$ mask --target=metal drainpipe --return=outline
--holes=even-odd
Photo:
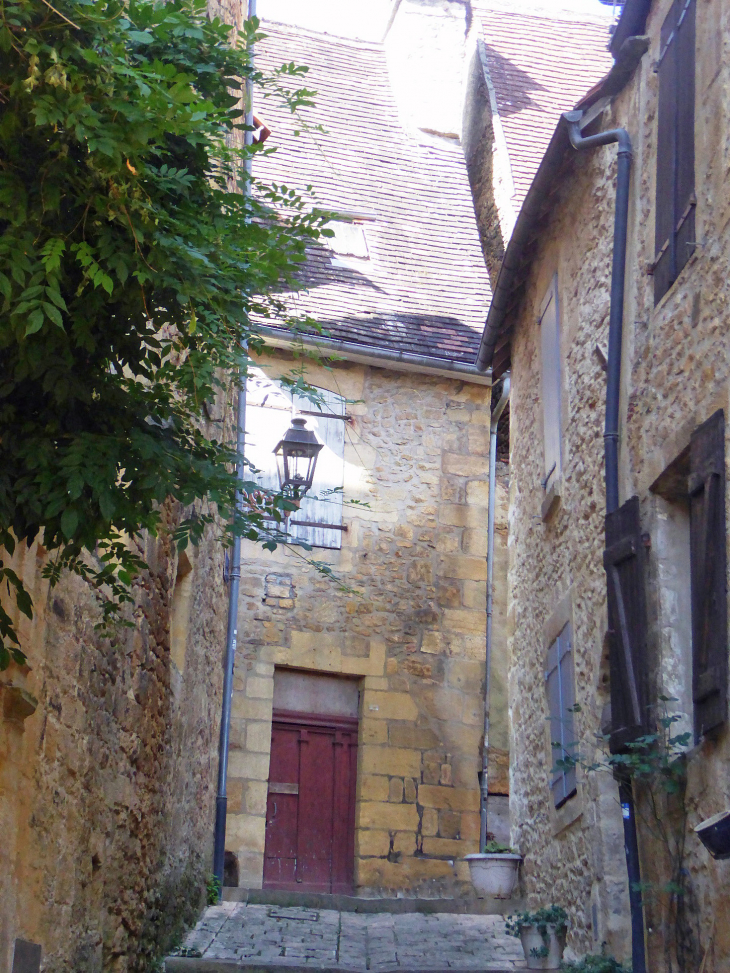
[[[632,153],[630,137],[625,129],[619,128],[584,137],[580,132],[581,111],[564,113],[572,146],[577,150],[587,149],[618,142],[617,176],[610,303],[606,406],[604,434],[606,514],[615,511],[619,507],[618,464],[619,414],[625,272],[627,242],[630,176]],[[632,930],[632,964],[634,973],[646,973],[643,905],[640,887],[641,877],[633,795],[630,781],[619,781],[629,888]]]
[[[480,814],[480,850],[483,854],[486,850],[488,827],[488,784],[491,670],[492,642],[493,590],[495,511],[497,430],[499,421],[509,398],[510,390],[510,376],[508,372],[504,377],[501,395],[497,405],[491,414],[490,433],[488,519],[487,558],[487,603],[484,722],[483,757],[482,764]]]
[[[229,573],[230,582],[222,708],[220,727],[213,866],[213,872],[219,883],[219,900],[222,894],[224,870],[227,806],[227,773],[229,749],[231,703],[234,665],[236,651],[241,559],[241,537],[236,535],[233,542]],[[245,478],[246,370],[243,366],[239,372],[239,387],[237,405],[237,456],[236,477],[240,486]],[[244,134],[244,144],[249,147],[253,142],[253,119],[252,86],[249,80],[246,85],[247,113],[246,118],[247,130]],[[243,494],[239,485],[235,497],[235,512],[240,513],[243,509]],[[244,162],[248,179],[245,184],[247,192],[252,169],[250,154]],[[256,0],[248,0],[248,18],[256,16]],[[249,52],[249,61],[253,67],[253,48]],[[242,350],[247,352],[247,342],[243,341]]]

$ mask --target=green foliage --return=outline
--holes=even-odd
[[[514,937],[519,938],[522,928],[535,925],[545,941],[548,939],[549,927],[553,927],[557,935],[568,931],[568,915],[564,908],[560,906],[552,905],[533,912],[525,911],[508,916],[505,921],[507,934]]]
[[[54,584],[64,569],[78,573],[99,591],[106,623],[131,596],[129,583],[144,564],[133,543],[138,534],[160,530],[160,504],[172,497],[188,514],[174,531],[178,548],[199,541],[216,510],[223,521],[232,518],[235,497],[234,454],[221,413],[232,392],[230,377],[247,361],[241,343],[260,350],[255,323],[282,312],[275,294],[291,282],[308,242],[318,238],[325,215],[309,209],[290,188],[256,185],[247,173],[245,161],[264,146],[243,146],[242,84],[252,84],[285,98],[292,111],[312,97],[307,89],[289,90],[304,69],[288,64],[267,78],[251,69],[247,51],[259,28],[254,18],[233,43],[229,27],[207,15],[205,0],[57,0],[0,0],[0,544],[11,556],[17,543],[31,544],[39,534],[50,558],[44,573]],[[234,519],[237,534],[276,546],[265,514],[281,523],[286,500],[258,493],[258,501]],[[0,607],[0,669],[24,658],[10,616]],[[0,579],[27,616],[33,606],[19,579],[0,559]]]
[[[587,955],[579,961],[574,963],[566,962],[562,964],[561,970],[572,973],[631,973],[631,967],[624,965],[611,956],[607,956],[604,951],[600,955],[596,954]]]
[[[206,878],[206,901],[207,905],[216,905],[220,900],[222,884],[219,878],[211,874]]]
[[[484,852],[488,854],[516,854],[515,850],[510,845],[503,845],[495,840],[491,840],[486,843]]]

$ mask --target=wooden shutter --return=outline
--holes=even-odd
[[[541,308],[540,323],[541,330],[542,388],[544,430],[545,490],[561,475],[561,424],[560,393],[561,389],[560,368],[560,351],[557,276],[555,276]]]
[[[638,497],[633,497],[605,518],[606,547],[604,561],[607,577],[610,661],[611,718],[610,750],[615,753],[622,751],[627,744],[652,731],[650,720],[644,554],[640,526]]]
[[[676,43],[677,49],[678,80],[677,97],[677,170],[675,208],[676,220],[676,275],[680,273],[694,251],[696,238],[695,229],[695,148],[694,143],[695,123],[694,119],[695,107],[695,0],[686,0],[679,15]]]
[[[260,369],[253,369],[247,383],[246,457],[259,471],[251,476],[265,489],[279,492],[278,474],[273,450],[290,425],[293,407],[296,414],[305,414],[309,428],[313,428],[324,447],[319,454],[312,488],[301,504],[300,509],[290,516],[289,533],[292,539],[304,541],[312,546],[340,549],[342,536],[342,497],[344,474],[345,398],[327,390],[319,390],[323,400],[320,405],[301,395],[294,396],[277,382],[268,378]],[[303,526],[301,523],[332,526]]]
[[[666,293],[692,254],[695,240],[694,143],[695,65],[695,0],[675,0],[661,30],[660,43],[657,154],[655,259],[654,278],[655,304]]]
[[[308,426],[313,429],[324,446],[318,457],[312,489],[302,502],[300,509],[291,519],[319,525],[333,525],[332,527],[291,525],[291,535],[315,547],[340,549],[342,541],[342,531],[336,528],[342,525],[344,469],[345,415],[345,399],[337,393],[319,389],[323,402],[315,403],[303,396],[295,395],[294,400],[295,409],[307,415]]]
[[[697,738],[725,721],[727,709],[728,659],[727,630],[727,568],[726,545],[724,413],[721,409],[695,431],[691,438],[689,483],[693,669],[693,693],[695,732]]]
[[[567,624],[549,647],[545,677],[548,703],[552,760],[551,790],[555,806],[559,806],[576,791],[576,771],[574,767],[567,769],[557,767],[556,762],[568,756],[575,756],[575,740],[573,714],[572,709],[575,703],[571,626]]]

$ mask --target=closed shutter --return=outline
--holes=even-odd
[[[695,239],[694,154],[695,46],[695,0],[676,0],[662,26],[660,37],[657,156],[655,248],[656,252],[654,275],[655,304],[666,293],[693,252]]]
[[[607,574],[610,668],[611,716],[610,750],[614,753],[623,751],[627,744],[651,732],[649,705],[649,689],[644,554],[641,538],[638,497],[633,497],[606,517],[605,526],[606,545],[604,564]]]
[[[560,475],[561,465],[560,350],[557,281],[556,275],[543,302],[540,318],[541,337],[543,418],[544,422],[544,489],[548,489]]]
[[[311,524],[334,526],[305,526],[293,524],[290,530],[293,536],[315,547],[340,549],[342,540],[342,531],[336,528],[342,525],[344,469],[345,417],[345,399],[337,393],[319,389],[323,402],[315,403],[303,396],[295,395],[294,400],[295,409],[306,415],[308,426],[313,429],[324,446],[318,457],[312,489],[303,500],[299,510],[291,519]]]
[[[694,717],[696,739],[726,720],[728,677],[726,547],[724,412],[720,410],[692,434],[690,450],[690,530]]]
[[[551,790],[555,806],[558,807],[576,791],[576,767],[559,768],[556,761],[576,756],[573,710],[575,697],[571,629],[568,623],[549,647],[545,672],[553,762],[551,781]]]
[[[260,369],[252,369],[247,384],[246,441],[246,458],[258,471],[248,475],[265,489],[279,492],[279,483],[274,448],[290,426],[293,408],[295,413],[305,415],[308,427],[313,429],[324,446],[318,456],[312,488],[303,500],[299,509],[291,514],[288,528],[291,539],[304,541],[312,546],[337,549],[341,548],[342,527],[342,489],[344,481],[344,439],[345,399],[336,393],[319,389],[322,403],[314,403],[307,397],[291,393],[277,382],[268,378]]]

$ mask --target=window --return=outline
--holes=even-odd
[[[314,403],[307,397],[292,393],[258,369],[251,369],[247,385],[246,431],[246,458],[260,472],[250,476],[267,489],[278,491],[279,483],[273,450],[289,426],[293,413],[307,417],[307,426],[313,429],[324,446],[318,457],[312,489],[289,519],[289,532],[293,540],[301,540],[315,547],[340,549],[342,537],[342,490],[344,478],[345,400],[341,395],[324,389],[318,390],[322,397],[322,403]]]
[[[571,627],[569,622],[563,628],[558,636],[550,645],[547,656],[546,681],[553,763],[551,787],[555,806],[559,807],[576,792],[576,768],[559,769],[554,763],[568,756],[575,756],[575,744],[573,710],[575,700]]]
[[[555,275],[541,308],[540,316],[542,371],[542,389],[544,432],[544,457],[545,465],[543,485],[546,492],[559,479],[561,471],[561,415],[560,400],[561,394],[559,318],[558,306],[557,275]]]
[[[662,26],[660,38],[658,117],[654,288],[655,304],[659,301],[674,282],[695,248],[694,139],[695,61],[695,0],[675,0]]]
[[[689,565],[690,582],[688,599],[686,573],[682,603],[685,612],[690,608],[691,624],[691,691],[677,692],[679,699],[690,698],[696,741],[727,719],[728,668],[725,489],[725,428],[723,411],[719,410],[692,433],[689,447],[672,462],[651,487],[666,504],[665,516],[684,523],[684,530],[674,530],[674,542],[688,545],[689,550],[673,551],[677,561]],[[686,660],[673,659],[673,670],[683,671]],[[670,623],[671,617],[663,605],[663,624]],[[682,626],[685,644],[690,640]],[[659,560],[660,578],[662,565]]]

